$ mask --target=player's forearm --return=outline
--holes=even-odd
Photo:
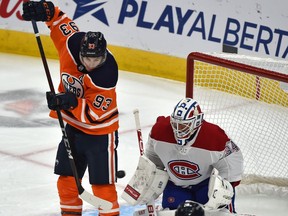
[[[51,20],[46,22],[45,22],[47,26],[51,31],[55,25],[55,21],[56,21],[60,20],[66,16],[66,14],[62,11],[61,11],[59,7],[55,6],[54,14]]]

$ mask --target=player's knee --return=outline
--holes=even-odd
[[[72,197],[78,197],[78,190],[75,181],[74,177],[66,176],[59,176],[57,183],[58,192],[60,196],[67,197],[67,196]]]

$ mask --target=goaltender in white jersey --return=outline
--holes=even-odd
[[[163,192],[162,201],[162,208],[167,209],[174,210],[188,199],[198,203],[204,205],[204,208],[217,211],[224,208],[231,213],[236,213],[235,208],[235,187],[240,183],[243,172],[243,157],[241,151],[237,145],[226,135],[225,131],[218,126],[204,120],[204,115],[198,103],[193,98],[184,98],[177,103],[171,115],[167,117],[159,116],[156,122],[153,126],[149,135],[145,150],[144,156],[140,157],[139,165],[133,177],[125,189],[122,197],[132,204],[139,204],[139,202],[132,202],[127,196],[137,192],[144,198],[145,202],[153,200]],[[146,185],[150,185],[146,189],[138,187],[140,180],[143,181],[143,176],[139,178],[139,170],[142,170],[141,165],[146,164],[154,164],[156,172],[155,176],[151,175],[149,176],[155,180],[146,180]],[[154,188],[161,188],[160,192],[155,190],[154,191],[153,197],[147,197],[151,186]],[[157,175],[160,171],[165,171],[167,176],[167,181],[163,174]],[[137,196],[132,198],[137,200]],[[158,183],[155,179],[159,179]],[[130,190],[126,190],[128,186]]]

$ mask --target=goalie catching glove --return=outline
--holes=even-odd
[[[212,171],[209,182],[208,196],[209,198],[208,202],[204,205],[204,208],[208,210],[218,210],[225,207],[230,204],[234,195],[234,191],[232,185],[226,180],[222,178],[219,174],[218,170],[214,168]]]
[[[136,170],[133,176],[125,188],[121,196],[127,202],[132,205],[142,205],[148,203],[149,201],[157,199],[159,195],[161,195],[167,183],[169,177],[166,171],[161,170],[157,168],[155,164],[144,155],[142,155],[139,159],[138,165]]]
[[[55,10],[54,5],[52,2],[48,1],[43,1],[37,2],[33,1],[23,2],[23,11],[22,18],[27,21],[35,20],[36,21],[49,21],[53,18]]]
[[[68,110],[73,109],[78,105],[78,101],[76,96],[72,93],[71,92],[67,92],[63,93],[55,94],[51,92],[46,92],[46,96],[48,107],[51,110],[58,110],[56,109],[64,110]]]

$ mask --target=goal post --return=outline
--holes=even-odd
[[[210,122],[217,124],[223,128],[226,132],[242,150],[244,158],[244,176],[241,184],[245,184],[264,183],[288,188],[288,62],[272,59],[238,55],[239,54],[211,54],[192,52],[187,57],[186,92],[186,97],[191,97],[198,101],[204,113],[204,119]]]

